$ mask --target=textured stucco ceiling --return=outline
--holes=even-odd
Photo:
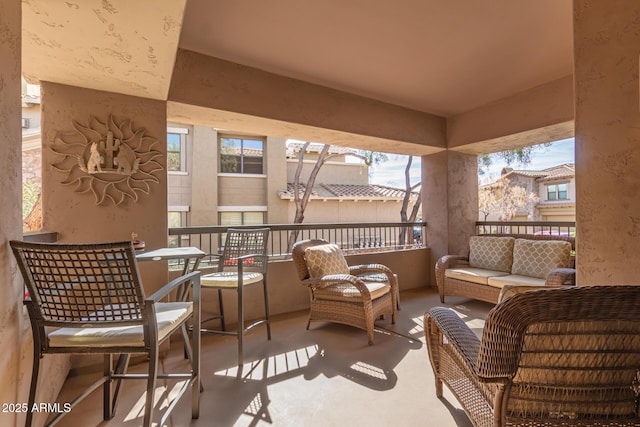
[[[158,99],[166,99],[178,44],[184,48],[268,71],[414,109],[446,116],[458,114],[572,73],[572,0],[482,1],[460,0],[321,0],[308,1],[290,0],[266,1],[243,0],[23,0],[23,73],[30,81],[43,80]]]
[[[32,82],[41,80],[156,99],[166,99],[173,69],[186,0],[23,0],[22,15],[23,24],[22,57],[23,76]]]
[[[266,1],[244,0],[188,0],[180,43],[180,47],[272,72],[418,110],[447,116],[461,113],[559,78],[572,74],[573,57],[572,0],[497,0],[483,1],[461,0],[333,0],[311,1],[290,0]]]

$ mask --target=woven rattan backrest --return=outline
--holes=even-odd
[[[310,247],[319,245],[328,244],[329,242],[319,239],[315,239],[311,240],[305,240],[296,242],[292,248],[292,255],[295,267],[298,274],[300,280],[304,280],[309,278],[310,274],[305,260],[305,250]]]
[[[219,270],[235,270],[238,266],[238,258],[247,255],[261,255],[263,256],[243,260],[243,268],[248,270],[259,271],[266,275],[268,262],[267,257],[267,247],[270,228],[248,229],[235,229],[229,228],[227,231],[221,261],[219,265]]]
[[[637,377],[640,366],[640,286],[594,286],[532,291],[519,294],[504,301],[492,310],[486,320],[477,365],[479,376],[487,378],[509,378],[512,382],[505,409],[507,415],[516,418],[575,418],[596,420],[611,417],[636,419],[638,402]]]
[[[72,326],[85,325],[89,317],[92,323],[104,323],[104,326],[118,324],[139,324],[146,317],[143,292],[135,259],[135,255],[131,242],[123,242],[88,244],[55,244],[12,241],[11,246],[26,284],[37,315],[47,326]]]
[[[557,330],[548,333],[571,335],[584,333],[585,329],[600,329],[604,326],[621,325],[619,330],[611,329],[608,334],[629,334],[629,325],[636,325],[633,334],[640,334],[640,286],[584,286],[524,292],[507,299],[493,308],[486,319],[477,365],[480,376],[491,378],[513,376],[519,366],[522,347],[527,333],[535,334],[528,339],[546,339],[543,324],[561,323],[563,331]],[[636,341],[632,345],[640,358],[640,341]]]

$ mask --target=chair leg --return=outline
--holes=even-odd
[[[104,354],[103,367],[103,373],[106,379],[103,385],[103,418],[105,421],[112,419],[112,383],[111,376],[113,372],[112,354]]]
[[[41,358],[38,349],[35,349],[34,353],[34,357],[32,369],[32,373],[30,389],[28,400],[28,410],[26,414],[26,419],[25,426],[28,427],[32,426],[33,416],[32,409],[34,405],[38,380],[39,373],[41,362]]]
[[[244,326],[244,318],[243,295],[243,286],[241,283],[238,287],[238,324],[237,328],[238,350],[238,366],[241,367],[243,366],[243,348]]]
[[[269,311],[268,295],[266,279],[264,280],[263,281],[264,299],[265,307],[265,312],[266,324],[268,340],[272,340],[271,339],[270,316]]]
[[[221,329],[222,331],[226,331],[226,327],[225,322],[223,304],[223,298],[221,289],[217,289],[218,294],[219,306]]]
[[[151,345],[149,356],[149,367],[147,383],[146,398],[144,415],[143,426],[146,427],[151,427],[152,417],[154,406],[154,398],[158,369],[158,351],[159,351],[157,342]]]

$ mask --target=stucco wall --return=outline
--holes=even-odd
[[[267,206],[267,193],[266,195],[267,186],[266,177],[262,176],[260,177],[244,176],[240,174],[232,176],[227,174],[218,176],[218,206]]]
[[[573,76],[568,76],[542,85],[447,119],[447,132],[448,148],[466,152],[481,153],[494,152],[502,150],[553,141],[573,136]]]
[[[638,61],[640,54],[640,32],[636,31],[640,17],[640,2],[633,0],[616,0],[604,1],[574,0],[574,25],[576,97],[576,145],[577,279],[578,284],[638,284],[637,262],[640,251],[640,130]]]
[[[386,151],[403,152],[395,149],[410,151],[413,145],[417,149],[434,147],[441,149],[446,147],[444,118],[362,97],[270,73],[264,71],[185,50],[179,50],[177,56],[169,94],[170,101],[240,114],[253,117],[261,117],[273,120],[271,130],[253,128],[249,131],[281,137],[293,137],[290,133],[294,129],[298,139],[321,141],[338,145],[345,145],[345,140],[362,136],[368,137],[360,140],[359,147],[380,151],[387,144],[395,145]],[[182,110],[177,103],[171,107],[177,114],[189,116],[194,113],[192,109]],[[299,127],[288,125],[290,123],[303,125]],[[323,134],[322,129],[331,131]]]
[[[318,174],[315,181],[316,185],[324,183],[335,184],[344,184],[365,185],[369,184],[368,165],[351,164],[342,162],[333,162],[329,161],[323,165]],[[298,166],[298,159],[289,159],[286,164],[287,168],[287,182],[294,182],[296,170]],[[315,164],[315,161],[305,161],[303,167],[300,180],[301,183],[306,183],[308,179],[309,175]]]
[[[8,243],[11,239],[22,239],[21,190],[21,128],[20,124],[21,112],[21,82],[20,78],[21,64],[21,2],[17,0],[0,0],[0,67],[0,168],[3,172],[3,178],[0,182],[0,279],[2,283],[0,287],[0,377],[0,403],[16,403],[27,402],[33,353],[32,340],[28,318],[22,304],[24,287]],[[69,367],[68,358],[61,357],[57,359],[46,359],[42,366],[42,371],[47,373],[47,379],[40,382],[40,386],[36,401],[41,402],[54,401],[65,378]],[[0,426],[24,425],[24,414],[0,411]],[[47,414],[43,413],[35,417],[35,425],[42,425]]]
[[[411,250],[345,256],[350,265],[374,263],[379,263],[387,266],[398,275],[400,290],[406,290],[430,285],[429,277],[430,253],[429,247]],[[268,276],[269,300],[270,313],[274,315],[309,309],[309,297],[307,288],[301,284],[292,261],[288,260],[269,263]],[[245,291],[245,319],[254,319],[264,316],[264,307],[261,286],[249,286]],[[227,323],[233,325],[237,320],[237,294],[232,291],[223,292],[223,302]],[[216,292],[203,290],[203,319],[207,314],[219,312]],[[213,322],[211,326],[217,326],[217,322]],[[265,334],[258,330],[257,334]],[[202,273],[207,274],[206,268]]]
[[[167,246],[166,106],[165,102],[62,85],[42,81],[42,96],[43,162],[43,230],[48,231],[57,231],[61,242],[81,242],[129,240],[132,232],[136,232],[139,239],[144,240],[147,248],[158,248]],[[161,155],[157,160],[164,168],[153,176],[160,182],[149,182],[149,194],[138,194],[138,202],[127,199],[118,206],[109,200],[98,206],[91,191],[83,193],[73,191],[76,185],[63,185],[67,175],[55,169],[51,164],[60,161],[60,156],[52,152],[51,145],[56,135],[68,138],[64,132],[73,131],[73,120],[86,127],[91,115],[104,122],[111,114],[116,122],[131,120],[132,128],[139,131],[144,128],[144,135],[157,140],[151,149],[159,151]],[[149,295],[167,281],[166,262],[140,263],[145,292]]]
[[[468,238],[475,233],[475,224],[478,215],[477,166],[477,156],[448,151],[431,155],[422,157],[422,166],[423,216],[427,222],[427,241],[431,249],[431,263],[430,267],[431,283],[435,285],[435,264],[440,257],[449,254],[465,254],[468,250]]]
[[[198,126],[194,126],[192,169],[189,173],[193,175],[192,182],[192,197],[190,225],[211,225],[218,224],[218,216],[217,212],[218,200],[218,178],[217,173],[218,155],[217,132],[210,127]]]
[[[370,201],[365,200],[357,201],[346,199],[344,201],[330,200],[325,201],[321,200],[310,200],[305,211],[304,223],[330,223],[337,222],[341,223],[356,222],[400,222],[400,216],[401,202],[391,201]],[[286,204],[288,211],[288,217],[287,222],[292,223],[295,213],[295,202],[287,200],[281,200],[280,203]],[[410,212],[412,205],[411,203],[407,211]]]

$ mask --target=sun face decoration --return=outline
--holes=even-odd
[[[56,169],[67,174],[62,184],[76,186],[74,191],[84,193],[91,191],[95,196],[96,204],[100,205],[110,200],[116,205],[123,203],[127,197],[137,202],[140,194],[150,194],[150,183],[160,183],[157,175],[166,168],[159,161],[163,156],[162,152],[151,148],[157,143],[156,139],[145,135],[145,128],[133,129],[131,121],[126,119],[118,125],[111,114],[104,123],[93,116],[89,117],[87,127],[73,120],[74,131],[61,132],[56,135],[49,148],[56,154],[62,156],[62,160],[51,165]]]

